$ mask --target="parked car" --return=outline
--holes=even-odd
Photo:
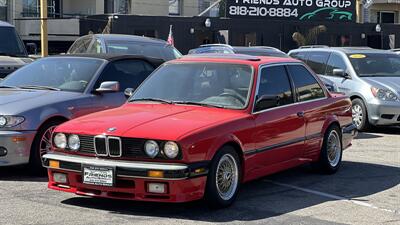
[[[25,48],[24,44],[17,33],[14,26],[8,23],[0,21],[0,80],[7,76],[9,74],[27,64],[32,62],[33,60],[28,57],[28,53]]]
[[[153,59],[141,56],[105,55],[95,54],[97,55],[69,55],[49,57],[38,60],[18,70],[0,82],[0,166],[6,166],[24,164],[30,162],[34,168],[41,168],[41,156],[51,148],[51,134],[56,126],[68,120],[82,116],[87,114],[121,106],[127,99],[123,92],[127,88],[135,88],[156,68],[161,64],[162,60]]]
[[[341,165],[342,151],[350,146],[356,130],[351,117],[351,102],[349,98],[339,94],[331,95],[316,76],[299,61],[289,58],[278,58],[223,54],[219,55],[195,55],[168,62],[153,73],[136,91],[126,104],[119,108],[89,115],[68,122],[55,129],[53,151],[44,156],[44,166],[48,168],[50,189],[95,197],[164,202],[186,202],[204,198],[214,207],[226,207],[235,201],[241,183],[312,161],[320,171],[335,173]]]
[[[235,46],[235,47],[225,44],[209,44],[205,45],[202,45],[198,48],[190,50],[188,54],[208,54],[213,53],[236,54],[243,54],[255,56],[263,56],[282,57],[286,58],[289,57],[288,55],[276,48],[272,47],[263,46],[245,47]]]
[[[263,46],[244,47],[240,47],[237,46],[233,47],[235,53],[238,54],[243,54],[257,56],[264,56],[279,57],[288,58],[289,56],[285,53],[278,49],[273,47]]]
[[[189,50],[189,53],[187,54],[208,54],[212,53],[221,54],[235,54],[233,47],[229,45],[223,44],[204,44],[206,45],[201,45],[200,47],[193,49]]]
[[[140,36],[131,35],[111,34],[91,34],[79,38],[73,43],[67,53],[68,54],[79,54],[83,53],[92,54],[104,53],[113,54],[126,54],[143,55],[154,58],[162,59],[166,61],[172,60],[181,57],[182,55],[178,50],[169,44],[165,41],[158,39]]]
[[[333,82],[337,88],[339,92],[343,92],[351,98],[353,105],[353,120],[359,130],[366,130],[371,126],[396,125],[400,125],[400,56],[389,51],[372,49],[367,47],[349,47],[347,48],[315,48],[294,50],[289,53],[290,56],[303,60],[320,76]]]

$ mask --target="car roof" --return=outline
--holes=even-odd
[[[160,65],[165,62],[164,60],[155,58],[148,57],[141,55],[136,55],[116,54],[64,54],[62,55],[54,55],[49,57],[61,57],[59,58],[66,57],[85,58],[103,59],[104,60],[111,61],[109,62],[114,61],[126,59],[140,59],[145,60],[153,64],[154,65]]]
[[[14,26],[6,22],[0,20],[0,27],[14,27]]]
[[[136,42],[145,42],[157,44],[169,45],[166,41],[159,39],[142,36],[133,35],[117,34],[91,34],[94,35],[94,36],[104,40],[105,41],[122,41],[131,42],[129,41]],[[86,35],[89,36],[91,35]]]
[[[320,48],[316,47],[318,48],[305,48],[292,50],[291,52],[308,52],[323,51],[327,52],[338,51],[347,54],[351,54],[366,53],[364,54],[371,53],[390,53],[390,51],[386,50],[379,49],[375,49],[368,47],[324,47]]]
[[[182,58],[171,61],[172,63],[177,62],[210,62],[223,63],[246,64],[256,66],[264,64],[277,63],[282,63],[301,62],[301,61],[291,58],[270,57],[266,56],[254,56],[238,54],[195,54],[193,55],[187,55],[182,57]]]

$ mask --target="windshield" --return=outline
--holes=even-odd
[[[0,27],[0,55],[4,55],[22,57],[26,57],[26,54],[24,46],[22,42],[19,38],[14,28],[12,27]]]
[[[201,105],[213,107],[220,107],[234,109],[242,109],[246,107],[249,99],[252,76],[252,68],[246,65],[234,64],[208,63],[183,63],[179,64],[168,64],[163,66],[150,76],[135,93],[129,101],[137,101],[142,99],[149,100],[154,100],[168,102],[171,104],[186,104]]]
[[[369,53],[367,54],[349,54],[348,56],[358,76],[363,77],[374,76],[383,77],[387,76],[394,77],[400,77],[400,56],[395,54],[387,53]]]
[[[157,44],[151,44],[144,42],[118,42],[110,41],[106,43],[107,53],[128,54],[142,55],[159,59],[162,59],[167,61],[171,60],[176,59],[182,56],[178,50],[173,47],[169,45]]]
[[[97,59],[81,58],[59,57],[44,58],[36,61],[16,71],[10,75],[0,83],[0,86],[23,87],[44,87],[48,89],[58,89],[63,91],[82,92],[85,90],[88,84],[96,73],[99,68],[103,63],[103,60]]]

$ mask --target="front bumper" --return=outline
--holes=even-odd
[[[25,164],[29,162],[30,152],[33,141],[37,131],[0,131],[0,148],[4,151],[5,148],[6,154],[0,157],[0,166],[9,166],[16,165]]]
[[[43,156],[43,166],[48,168],[49,181],[48,186],[51,189],[88,196],[118,199],[147,201],[168,202],[185,202],[197,200],[203,198],[206,181],[208,162],[203,162],[192,164],[181,164],[163,163],[128,161],[111,160],[69,155],[57,153],[50,153]],[[110,167],[115,168],[115,181],[114,186],[110,187],[87,184],[83,183],[82,171],[84,166]],[[150,183],[159,183],[166,184],[167,190],[165,193],[161,194],[152,193],[148,191],[147,186]],[[54,181],[53,176],[55,172],[67,175],[67,183],[58,183]],[[149,171],[161,171],[165,176],[156,178],[149,175]],[[54,167],[55,160],[57,167]]]
[[[342,130],[342,141],[343,149],[345,149],[351,146],[352,145],[351,143],[354,138],[358,135],[358,131],[355,125],[354,124],[350,124],[348,125],[343,127]]]
[[[368,108],[369,122],[373,125],[377,126],[394,125],[400,125],[400,103],[398,102],[386,102],[384,103],[376,100],[369,103],[368,104]]]

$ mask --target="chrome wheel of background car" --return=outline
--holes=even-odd
[[[332,167],[336,167],[338,164],[340,160],[341,156],[341,150],[342,150],[341,146],[341,142],[340,137],[336,130],[332,130],[328,136],[327,151],[328,160],[329,162]]]
[[[219,196],[224,200],[230,200],[235,194],[236,190],[238,186],[239,179],[239,175],[238,166],[235,159],[232,155],[228,154],[224,154],[221,158],[218,164],[216,172],[216,184]]]
[[[45,154],[51,150],[52,142],[52,134],[56,126],[51,126],[46,130],[41,138],[40,145],[39,153],[41,158],[44,154]]]
[[[363,120],[363,111],[361,106],[357,104],[352,107],[352,116],[354,124],[357,126],[358,129],[362,124]]]

